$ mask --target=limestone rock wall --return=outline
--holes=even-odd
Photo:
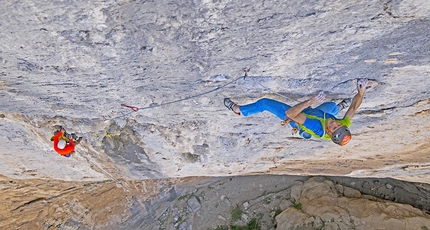
[[[332,181],[319,178],[313,178],[303,183],[298,183],[291,188],[291,195],[297,204],[288,208],[276,217],[277,225],[277,229],[313,229],[317,228],[334,229],[420,229],[430,225],[428,215],[410,205],[406,205],[388,202],[384,202],[374,197],[367,195],[363,195],[357,190],[339,185],[335,185]]]
[[[241,175],[255,173],[368,176],[390,177],[428,183],[429,155],[430,68],[429,63],[430,3],[425,0],[383,1],[228,1],[123,1],[109,0],[84,2],[66,1],[5,2],[0,10],[0,150],[1,174],[15,178],[51,178],[65,180],[139,179],[196,176]],[[373,82],[351,127],[354,137],[348,146],[342,148],[319,140],[304,141],[290,133],[290,129],[280,126],[277,118],[267,113],[245,118],[234,115],[223,106],[222,99],[228,97],[241,104],[252,102],[262,97],[271,97],[293,105],[323,90],[328,94],[327,100],[336,101],[355,95],[355,78],[368,77]],[[49,140],[56,124],[85,137],[74,158],[60,158],[53,150]],[[141,107],[154,106],[210,91],[242,76],[243,67],[251,67],[250,76],[209,94],[183,101],[137,112],[121,107],[121,103]]]
[[[152,212],[141,216],[142,224],[147,229],[272,229],[406,229],[425,229],[430,227],[428,190],[429,186],[383,178],[368,178],[360,179],[344,177],[313,177],[291,176],[261,175],[257,176],[228,177],[202,181],[186,188],[179,186],[174,187],[177,197],[170,200],[169,205],[152,200]],[[403,198],[414,198],[415,202],[405,201]]]

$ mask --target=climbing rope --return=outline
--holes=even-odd
[[[203,93],[198,94],[181,99],[168,102],[160,104],[144,107],[140,108],[136,106],[132,106],[124,104],[121,104],[122,107],[131,109],[132,111],[123,114],[112,118],[108,118],[104,116],[102,116],[102,117],[104,121],[117,119],[120,118],[125,117],[135,112],[142,110],[150,109],[168,105],[177,103],[195,98],[214,92],[226,87],[238,81],[238,80],[243,78],[245,80],[248,76],[248,74],[250,70],[250,68],[243,68],[244,75],[237,78],[225,84]],[[256,82],[256,78],[253,78],[253,82],[259,85],[265,89],[277,95],[285,98],[291,100],[297,101],[297,100],[278,93],[263,85],[257,81]]]
[[[79,124],[76,120],[72,120],[73,123],[77,125],[80,131],[80,132],[82,136],[83,132]]]
[[[130,106],[125,104],[121,104],[122,107],[133,109],[130,112],[122,114],[122,115],[111,118],[107,118],[103,115],[103,121],[112,120],[130,115],[134,112],[138,112],[139,110],[143,110],[155,108],[172,104],[188,100],[202,96],[216,91],[226,87],[231,84],[235,83],[237,81],[242,78],[245,79],[247,76],[247,71],[249,71],[249,68],[246,72],[244,68],[245,75],[243,76],[238,77],[235,79],[225,84],[203,93],[198,94],[181,99],[164,103],[145,107],[140,108],[135,106]]]

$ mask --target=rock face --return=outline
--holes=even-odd
[[[298,186],[300,191],[300,195],[297,200],[297,206],[290,207],[276,217],[277,225],[277,229],[380,229],[424,229],[430,226],[430,217],[421,211],[411,206],[388,202],[381,202],[381,200],[368,195],[363,195],[358,191],[352,188],[336,186],[332,181],[319,178],[313,178]],[[291,188],[292,191],[296,188]]]
[[[175,188],[184,177],[211,177],[258,174],[323,175],[393,178],[409,181],[429,183],[430,147],[430,35],[430,2],[426,0],[385,1],[373,0],[362,2],[350,0],[299,1],[251,0],[247,1],[213,0],[176,1],[172,0],[142,1],[3,1],[0,13],[0,171],[1,198],[0,228],[119,229],[145,229],[149,226],[176,229],[197,229],[229,224],[232,219],[238,224],[254,223],[252,211],[266,212],[260,217],[274,228],[274,219],[277,213],[278,227],[325,223],[326,228],[345,227],[394,226],[401,217],[406,229],[428,227],[427,216],[411,207],[376,201],[363,195],[353,186],[334,185],[328,181],[284,180],[285,184],[269,191],[279,195],[260,194],[277,181],[272,178],[258,184],[247,178],[250,187],[234,185],[210,197],[187,188]],[[369,77],[371,84],[351,127],[353,139],[346,147],[339,147],[330,142],[313,139],[307,142],[279,124],[279,119],[267,112],[248,117],[235,115],[224,107],[223,98],[228,97],[240,104],[251,103],[264,96],[293,105],[325,90],[327,100],[336,102],[354,96],[356,78]],[[73,157],[65,158],[55,153],[50,138],[58,124],[84,138]],[[426,197],[415,187],[417,197],[400,198],[393,195],[403,190],[392,182],[377,189],[388,200],[420,204],[422,210],[429,210]],[[365,181],[358,186],[370,193],[373,186]],[[244,67],[251,68],[248,78],[242,78]],[[176,202],[183,208],[174,211],[170,205]],[[297,216],[295,220],[285,218],[286,214]],[[137,106],[136,112],[127,106]],[[209,224],[207,216],[215,218]]]
[[[210,229],[333,229],[425,229],[430,227],[430,216],[421,210],[408,204],[401,204],[379,198],[387,195],[391,195],[398,199],[402,197],[427,197],[430,193],[429,186],[420,188],[418,193],[398,191],[394,193],[384,192],[384,185],[380,186],[377,182],[384,184],[401,183],[395,185],[411,189],[419,187],[411,183],[384,179],[368,178],[361,181],[368,183],[373,192],[365,194],[347,185],[356,181],[350,178],[281,176],[265,175],[263,176],[252,176],[221,178],[187,187],[175,186],[177,198],[171,200],[168,205],[164,205],[164,209],[156,208],[152,215],[142,215],[144,229],[182,229]],[[430,206],[430,199],[424,198],[426,204],[420,205],[427,213]]]
[[[248,226],[248,229],[320,229],[382,229],[377,226],[390,226],[398,223],[397,227],[389,229],[429,229],[430,211],[430,185],[412,183],[390,179],[366,178],[360,179],[344,177],[317,177],[261,175],[255,176],[212,178],[199,177],[161,180],[117,181],[108,180],[96,182],[82,182],[32,179],[20,180],[0,178],[0,197],[2,208],[0,212],[0,229],[7,229],[129,229],[143,229],[147,230],[166,229],[227,229],[240,226]]]
[[[0,185],[1,192],[0,229],[118,229],[118,226],[122,226],[126,229],[138,229],[142,221],[142,216],[146,216],[153,208],[147,200],[156,196],[160,202],[167,202],[171,196],[169,192],[163,192],[171,190],[169,183],[175,183],[175,181],[124,181],[118,182],[109,180],[97,182],[76,182],[34,179],[22,180],[16,180],[1,178]]]
[[[5,2],[0,9],[0,174],[13,179],[42,179],[68,181],[136,180],[193,176],[217,176],[259,174],[330,175],[364,177],[388,177],[411,181],[429,183],[430,147],[430,55],[430,2],[426,0],[383,1],[273,1],[209,1],[205,0],[183,1],[107,1],[41,1]],[[373,83],[351,125],[353,139],[346,147],[339,147],[330,142],[313,139],[305,141],[291,134],[289,129],[279,125],[279,119],[267,113],[248,117],[236,116],[224,107],[223,98],[228,97],[240,104],[253,102],[262,97],[270,97],[293,105],[323,90],[328,95],[327,100],[338,102],[355,94],[355,79],[367,76]],[[84,138],[72,158],[63,158],[54,152],[50,141],[55,125],[60,125]],[[251,68],[250,76],[242,79],[244,66]],[[139,106],[137,113],[120,104]]]

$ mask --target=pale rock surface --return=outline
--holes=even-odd
[[[429,52],[430,42],[430,2],[425,0],[381,1],[247,1],[155,1],[135,2],[108,0],[80,2],[68,1],[5,2],[0,9],[0,89],[1,174],[15,178],[49,178],[73,181],[123,178],[139,179],[194,176],[244,175],[251,173],[273,173],[278,174],[371,176],[390,177],[412,181],[428,182],[430,130]],[[363,103],[352,124],[353,139],[349,145],[341,148],[328,141],[305,141],[290,134],[290,129],[280,126],[277,118],[267,113],[245,118],[234,115],[223,106],[223,97],[230,97],[240,104],[253,102],[262,97],[271,97],[293,105],[323,90],[328,94],[327,100],[336,102],[355,95],[355,78],[370,77],[372,87],[367,92]],[[85,137],[74,158],[62,159],[53,150],[49,139],[54,131],[53,125],[62,125],[68,130]],[[214,90],[232,81],[228,86],[192,99],[148,109],[143,109]],[[245,67],[251,67],[250,77],[235,81]],[[137,113],[121,107],[121,103],[141,107]]]
[[[426,0],[382,1],[327,0],[323,1],[228,0],[160,1],[66,1],[3,1],[0,10],[0,169],[4,194],[3,226],[13,228],[13,222],[41,227],[86,225],[97,229],[126,222],[130,229],[143,227],[142,216],[159,214],[178,196],[176,190],[165,184],[148,187],[139,183],[159,183],[148,179],[206,176],[210,177],[257,174],[310,175],[332,175],[356,177],[387,177],[416,182],[429,183],[430,155],[430,55],[430,2]],[[313,139],[305,141],[291,134],[290,129],[279,125],[279,119],[267,113],[248,117],[236,116],[223,106],[223,97],[229,97],[241,104],[253,102],[262,97],[274,98],[289,104],[296,104],[322,91],[326,92],[328,101],[338,102],[355,94],[355,80],[362,77],[369,77],[372,86],[368,91],[351,127],[353,138],[349,145],[342,148],[331,143]],[[64,158],[55,153],[50,140],[56,124],[84,137],[72,158]],[[233,194],[224,193],[215,196],[221,208],[227,210],[248,201],[244,199],[233,202]],[[143,204],[145,189],[158,196],[160,204],[156,210],[150,201]],[[105,208],[90,195],[95,191],[111,203],[100,213],[86,212]],[[186,220],[182,226],[188,228],[203,218],[198,210],[193,220]],[[255,182],[252,192],[265,192],[268,184]],[[295,202],[303,197],[302,187],[291,192]],[[121,107],[122,103],[140,107],[138,112]],[[244,66],[251,68],[250,76],[242,79]],[[274,197],[255,197],[256,203],[268,201]],[[199,94],[203,95],[183,101],[172,102]],[[85,192],[82,199],[71,191]],[[53,203],[60,206],[42,209]],[[218,212],[215,217],[229,218]],[[139,180],[127,186],[128,180]],[[399,187],[385,188],[394,192]]]
[[[422,227],[430,226],[430,220],[429,216],[420,210],[408,205],[399,204],[380,200],[370,196],[362,196],[355,192],[351,198],[351,192],[345,193],[354,189],[344,186],[344,195],[337,191],[333,182],[329,180],[321,180],[321,178],[313,178],[306,181],[300,188],[302,191],[299,199],[296,203],[301,204],[300,208],[290,207],[276,217],[277,225],[277,229],[281,230],[286,229],[343,229],[419,229],[423,229]],[[297,185],[295,185],[290,189],[293,191]]]
[[[191,212],[195,212],[194,213],[198,211],[199,209],[200,211],[201,206],[200,201],[194,196],[193,196],[189,198],[187,202],[188,206],[188,210]]]

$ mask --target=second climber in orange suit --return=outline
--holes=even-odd
[[[79,144],[80,140],[81,142],[82,137],[76,138],[78,137],[74,134],[68,134],[62,127],[60,130],[55,132],[53,138],[52,136],[51,141],[54,141],[54,150],[59,154],[66,157],[70,157],[74,152],[75,148],[75,145]]]

